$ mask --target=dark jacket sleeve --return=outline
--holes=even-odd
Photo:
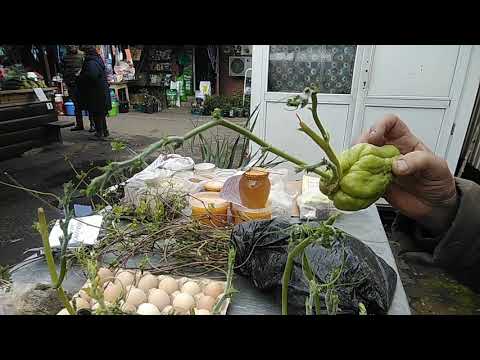
[[[398,215],[392,227],[392,234],[395,239],[400,242],[402,249],[406,252],[426,252],[432,255],[433,264],[442,267],[454,275],[461,281],[476,289],[480,289],[480,185],[465,179],[455,178],[459,199],[459,204],[456,216],[447,232],[436,237],[431,237],[414,221],[402,215]]]
[[[99,83],[102,76],[101,70],[97,63],[94,61],[87,61],[85,64],[81,74],[80,73],[81,81],[83,82],[92,84]]]

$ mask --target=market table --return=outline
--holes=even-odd
[[[384,259],[397,272],[398,280],[393,302],[388,313],[394,315],[411,315],[408,302],[388,240],[385,233],[376,207],[372,206],[367,209],[351,214],[346,214],[339,217],[336,222],[337,227],[349,233],[365,243],[378,255]],[[254,288],[246,278],[235,275],[234,286],[238,291],[228,309],[228,315],[279,315],[281,311],[280,304],[274,302],[273,294],[262,292]],[[36,283],[50,283],[49,273],[44,258],[36,260],[27,260],[12,269],[12,278],[14,291],[22,292]],[[74,268],[68,273],[64,283],[64,288],[71,293],[77,292],[85,282],[85,278],[78,268]]]

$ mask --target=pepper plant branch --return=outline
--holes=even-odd
[[[318,116],[317,108],[318,102],[317,95],[318,91],[312,91],[311,100],[312,98],[312,106],[310,109],[312,113],[313,118],[323,137],[327,143],[330,141],[330,136],[328,132],[323,126]]]
[[[101,189],[110,176],[119,171],[130,166],[136,162],[143,159],[155,151],[173,143],[179,145],[212,127],[221,126],[228,128],[246,137],[268,151],[298,166],[308,166],[308,164],[267,143],[243,127],[228,121],[221,118],[217,118],[192,130],[183,136],[169,136],[157,142],[152,144],[142,152],[130,159],[119,162],[113,162],[104,167],[100,168],[105,173],[93,179],[87,189],[87,195],[90,196],[94,194],[96,190]],[[319,169],[313,169],[310,171],[325,179],[331,178],[327,173]]]
[[[336,178],[340,180],[342,177],[342,171],[340,163],[336,154],[334,150],[331,146],[328,140],[323,139],[304,122],[301,119],[298,114],[296,114],[299,121],[300,130],[306,134],[325,152],[327,156],[330,160],[335,166],[334,172],[336,173]]]
[[[43,208],[38,208],[38,215],[39,223],[38,230],[41,236],[45,253],[47,264],[49,270],[52,283],[57,284],[59,280],[57,274],[55,264],[49,242],[48,229],[45,213]],[[64,291],[61,285],[55,288],[60,299],[63,303],[70,315],[74,315],[75,312],[68,299]]]

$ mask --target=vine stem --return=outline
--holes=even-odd
[[[100,169],[105,172],[92,180],[87,190],[87,195],[91,196],[95,191],[103,186],[109,177],[109,176],[118,171],[131,165],[135,162],[143,159],[155,151],[170,144],[180,144],[213,127],[218,126],[222,126],[230,129],[246,137],[268,151],[292,163],[301,167],[309,166],[304,161],[300,160],[269,144],[252,133],[248,130],[240,126],[226,120],[219,118],[208,122],[192,130],[183,136],[171,136],[164,138],[159,141],[154,143],[149,146],[141,153],[130,159],[119,162],[114,162]],[[317,168],[310,171],[328,180],[330,177],[327,173]]]
[[[306,238],[296,245],[294,249],[290,251],[288,255],[287,260],[282,278],[282,315],[288,315],[288,286],[293,268],[293,261],[306,247],[316,240],[312,238]]]
[[[59,279],[58,278],[56,268],[49,242],[48,227],[45,213],[43,208],[39,208],[38,211],[39,227],[39,231],[42,238],[43,245],[48,268],[49,270],[52,283],[57,284]],[[68,299],[64,291],[62,286],[58,286],[56,289],[58,295],[60,299],[71,316],[76,314]]]

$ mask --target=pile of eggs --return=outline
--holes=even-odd
[[[115,273],[106,268],[99,268],[98,275],[104,290],[103,296],[105,305],[119,303],[122,311],[129,314],[148,315],[188,315],[193,313],[197,315],[211,315],[216,303],[223,297],[226,283],[207,279],[192,279],[184,277],[179,279],[164,275],[155,276],[149,273],[130,270],[120,270]],[[84,309],[94,311],[100,306],[82,289],[72,299],[77,310]],[[58,315],[68,314],[65,308]],[[89,288],[88,282],[83,288]]]

